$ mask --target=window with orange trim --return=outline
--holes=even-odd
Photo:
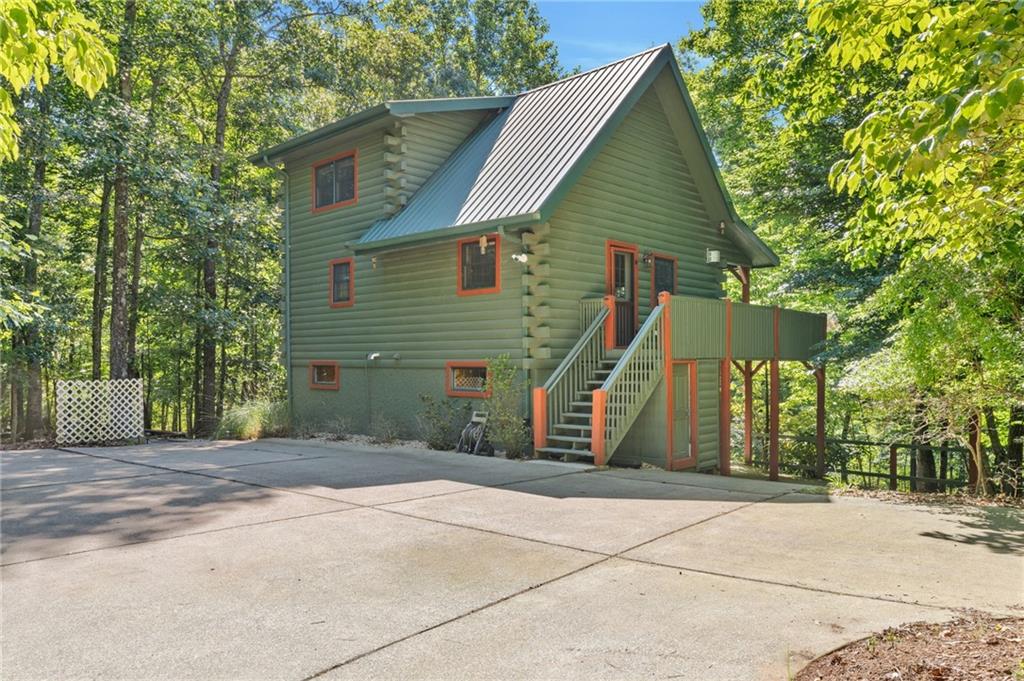
[[[658,294],[664,290],[673,295],[676,293],[677,269],[677,259],[673,256],[654,254],[651,270],[651,306],[657,305]]]
[[[314,360],[309,363],[309,386],[311,389],[326,390],[338,390],[340,385],[340,366],[338,362],[326,360]]]
[[[495,234],[460,240],[457,244],[457,294],[463,296],[496,293],[501,291],[500,235]]]
[[[328,285],[329,295],[329,306],[335,308],[352,306],[355,302],[354,283],[354,272],[355,266],[353,257],[346,257],[329,261],[329,281]]]
[[[490,397],[491,391],[487,384],[488,370],[486,361],[454,361],[446,363],[445,388],[447,395],[451,397],[470,397],[485,398]]]
[[[358,198],[358,154],[356,150],[350,150],[330,158],[317,162],[312,168],[312,188],[313,212],[319,212],[356,203]]]

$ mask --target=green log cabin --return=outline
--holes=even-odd
[[[778,258],[735,212],[670,47],[666,45],[513,96],[389,101],[266,150],[251,160],[280,169],[284,180],[284,350],[290,407],[297,423],[346,419],[356,432],[370,432],[374,419],[387,418],[408,435],[416,434],[422,394],[479,401],[487,397],[487,360],[508,354],[528,385],[522,415],[531,421],[535,450],[547,456],[590,457],[597,463],[650,463],[668,469],[729,470],[729,397],[734,367],[745,384],[745,455],[750,456],[751,376],[764,365],[772,376],[772,473],[777,473],[778,361],[810,361],[825,335],[824,316],[747,303],[751,269],[778,265]],[[725,300],[723,284],[730,272],[744,283],[744,301]],[[815,366],[821,396],[825,375]]]

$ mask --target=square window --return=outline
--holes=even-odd
[[[357,198],[357,156],[355,151],[352,151],[314,166],[314,211],[324,210],[334,207],[354,204]]]
[[[354,304],[354,260],[350,257],[333,260],[329,262],[329,303],[331,307],[347,307]]]
[[[478,397],[485,398],[490,396],[490,391],[487,385],[487,367],[486,362],[449,362],[446,367],[446,394],[455,397]]]
[[[338,390],[340,382],[340,368],[338,363],[334,361],[318,360],[313,360],[309,366],[309,384],[311,389],[330,390]]]
[[[458,241],[458,271],[457,294],[462,295],[473,295],[500,292],[500,236],[492,235]]]

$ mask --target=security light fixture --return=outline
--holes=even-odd
[[[706,249],[706,264],[719,268],[724,268],[728,265],[722,261],[721,255],[721,251],[717,249],[710,249]]]
[[[528,253],[515,253],[510,256],[514,261],[519,263],[524,264],[528,261]]]
[[[380,358],[380,352],[373,352],[368,354],[367,359],[369,361],[371,361],[376,360]]]

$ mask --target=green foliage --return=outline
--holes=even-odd
[[[828,430],[830,436],[890,441],[911,439],[921,418],[929,438],[967,443],[969,419],[991,409],[1004,425],[1010,408],[1024,403],[1020,366],[1024,366],[1024,221],[1022,217],[1024,114],[1019,94],[1024,40],[1019,9],[1012,2],[946,2],[926,0],[870,3],[857,0],[766,1],[739,6],[728,0],[711,0],[702,7],[706,26],[685,36],[679,45],[690,71],[688,82],[741,212],[783,259],[780,268],[753,274],[753,301],[829,312],[834,332],[819,359],[829,363]],[[782,431],[806,436],[812,427],[813,383],[784,366]]]
[[[0,77],[5,81],[0,90],[0,164],[18,158],[18,139],[21,129],[14,116],[15,108],[14,98],[32,83],[39,90],[49,83],[51,66],[59,65],[68,79],[93,98],[114,71],[114,58],[102,39],[99,25],[81,13],[73,0],[4,0],[0,5]]]
[[[276,437],[288,435],[290,427],[287,403],[259,400],[238,405],[226,410],[217,430],[216,437],[221,438],[249,440],[267,437]]]
[[[420,398],[424,405],[423,410],[417,417],[424,440],[430,448],[440,450],[449,450],[454,449],[458,442],[462,427],[469,421],[471,406],[468,402],[445,399],[439,400],[428,394],[421,394]]]
[[[488,361],[487,388],[491,394],[487,400],[488,416],[488,430],[493,441],[504,448],[507,458],[519,458],[526,452],[530,442],[530,433],[523,421],[521,411],[524,395],[524,385],[520,370],[511,360],[510,355],[504,354]]]

